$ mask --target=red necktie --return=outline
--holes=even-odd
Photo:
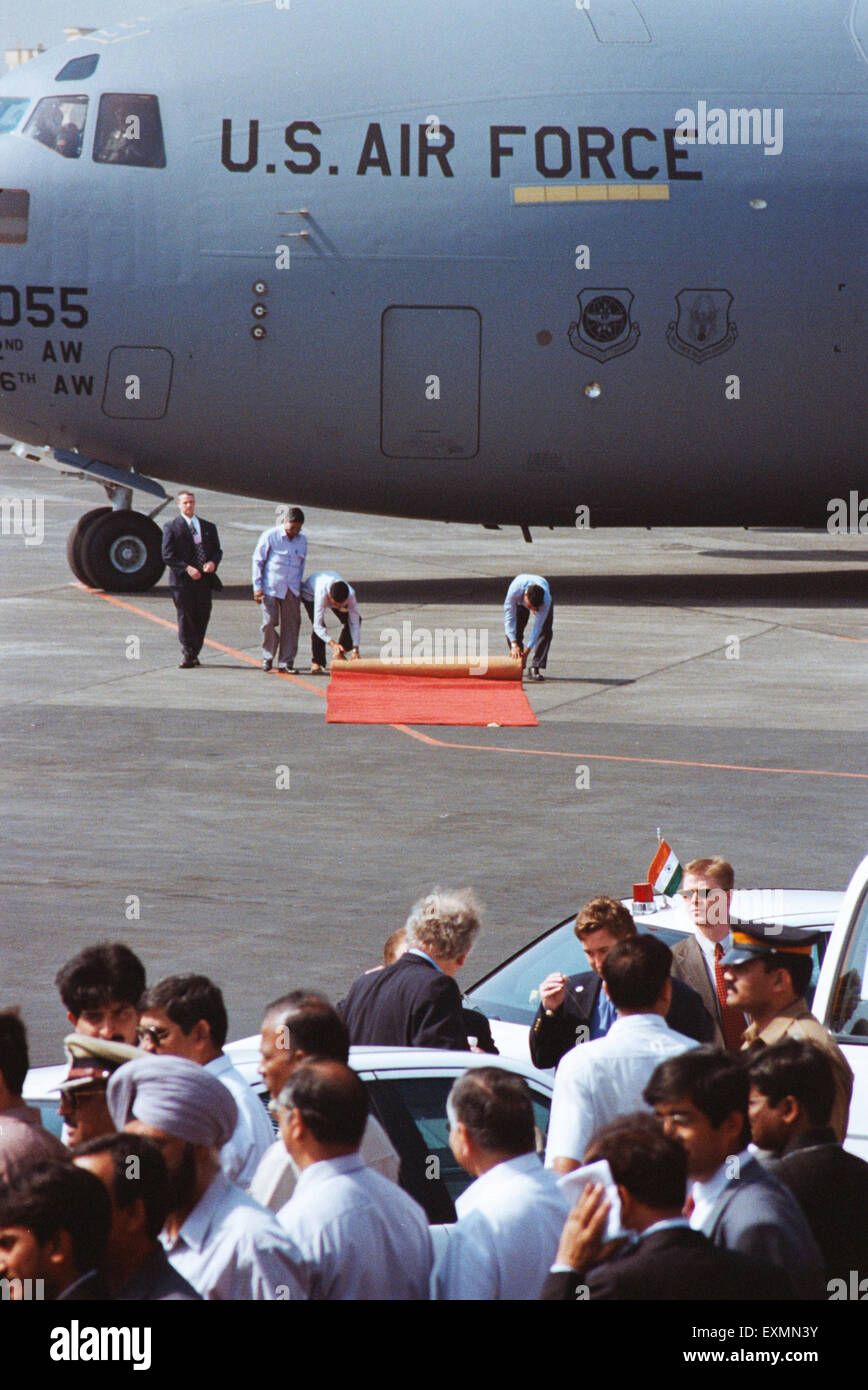
[[[722,943],[716,942],[714,948],[714,962],[716,989],[721,1013],[721,1023],[726,1049],[730,1051],[740,1051],[741,1040],[745,1027],[744,1015],[738,1010],[728,1005],[726,987],[721,960],[724,954]]]

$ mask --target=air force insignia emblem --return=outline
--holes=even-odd
[[[640,334],[639,324],[631,323],[630,312],[634,295],[627,289],[584,289],[578,297],[579,305],[579,319],[568,327],[568,335],[571,346],[578,352],[601,362],[628,352],[635,346]]]
[[[729,318],[733,297],[726,289],[685,288],[675,296],[678,313],[677,320],[670,322],[667,329],[667,341],[673,350],[698,364],[724,353],[738,337],[736,325]]]

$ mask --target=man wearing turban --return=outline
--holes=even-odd
[[[290,1242],[271,1214],[225,1177],[220,1167],[219,1150],[232,1137],[237,1121],[237,1104],[225,1085],[191,1060],[171,1056],[145,1055],[120,1067],[108,1084],[108,1106],[117,1129],[142,1135],[154,1141],[163,1153],[169,1173],[170,1209],[160,1239],[172,1266],[206,1299],[284,1299],[302,1296],[296,1277]]]

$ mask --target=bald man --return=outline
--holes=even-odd
[[[351,1068],[334,1060],[311,1060],[296,1066],[279,1096],[278,1109],[281,1136],[300,1173],[294,1194],[277,1216],[292,1241],[299,1278],[307,1298],[315,1300],[427,1300],[433,1253],[426,1213],[407,1193],[367,1166],[358,1152],[369,1112],[366,1086]]]

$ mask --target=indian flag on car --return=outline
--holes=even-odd
[[[671,897],[676,895],[682,881],[683,873],[681,864],[669,845],[665,840],[661,840],[657,851],[648,870],[648,880],[656,893]]]

